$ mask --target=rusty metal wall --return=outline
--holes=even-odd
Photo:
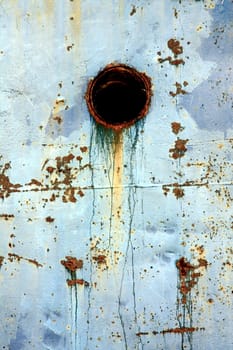
[[[190,0],[138,1],[44,0],[0,0],[0,85],[1,95],[0,110],[1,126],[0,193],[1,201],[0,294],[1,314],[0,343],[1,349],[20,350],[38,349],[79,350],[107,349],[114,350],[126,349],[155,350],[177,349],[210,350],[232,349],[231,319],[232,311],[232,168],[233,129],[232,120],[232,63],[233,3],[229,0],[198,1]],[[153,84],[153,96],[149,112],[144,120],[121,132],[117,138],[108,130],[98,128],[89,115],[84,97],[89,80],[102,68],[112,62],[119,62],[131,65],[150,76]]]

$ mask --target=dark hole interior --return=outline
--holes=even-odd
[[[98,76],[94,85],[92,93],[93,101],[93,105],[100,118],[106,122],[115,125],[129,122],[137,118],[144,107],[146,103],[147,99],[146,91],[144,83],[140,76],[125,69],[117,69],[104,72]]]

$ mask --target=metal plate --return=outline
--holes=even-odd
[[[125,349],[156,350],[172,349],[219,350],[232,348],[231,324],[232,306],[232,159],[233,136],[232,113],[232,36],[233,4],[231,0],[201,1],[188,0],[140,1],[58,1],[53,0],[27,1],[0,0],[1,45],[0,50],[1,69],[0,86],[1,150],[0,167],[1,283],[0,294],[1,314],[0,343],[1,349],[20,350],[38,349],[61,350]],[[90,79],[108,64],[114,62],[129,64],[152,78],[153,96],[149,112],[145,119],[117,134],[97,126],[89,114],[84,97]]]

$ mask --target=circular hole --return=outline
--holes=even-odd
[[[90,113],[96,121],[106,127],[118,130],[130,126],[140,119],[144,117],[148,111],[151,97],[151,81],[149,77],[133,68],[122,64],[111,64],[106,67],[89,83],[86,96],[87,105]]]

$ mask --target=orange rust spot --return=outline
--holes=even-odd
[[[207,260],[202,258],[200,258],[198,259],[199,265],[198,267],[203,267],[207,268],[208,264]]]
[[[26,258],[18,255],[14,253],[8,253],[8,259],[11,263],[12,262],[15,260],[19,262],[22,260],[26,261],[30,263],[31,263],[37,267],[42,267],[44,266],[40,263],[36,261],[38,260],[34,259]]]
[[[3,264],[4,258],[3,256],[0,256],[0,269],[2,265]]]
[[[184,130],[184,129],[179,122],[172,122],[171,124],[172,132],[177,135],[178,133]]]
[[[76,158],[79,162],[80,161],[83,159],[81,156],[77,156]]]
[[[183,47],[181,46],[179,41],[175,39],[172,38],[168,40],[167,45],[169,49],[174,53],[172,54],[179,55],[183,53]]]
[[[81,152],[83,153],[87,152],[88,148],[87,146],[82,146],[84,147],[80,147]]]
[[[67,285],[69,286],[73,286],[78,284],[79,285],[83,285],[87,287],[88,285],[89,287],[89,282],[86,281],[82,279],[71,279],[73,280],[67,279]]]
[[[50,216],[49,216],[45,218],[46,222],[50,222],[48,223],[54,222],[55,219]]]
[[[42,183],[39,181],[35,179],[31,179],[31,181],[26,185],[31,185],[42,186]]]
[[[180,158],[184,156],[186,151],[187,151],[186,145],[189,140],[188,139],[184,140],[180,139],[177,139],[173,148],[169,149],[169,151],[174,159],[176,159]]]
[[[50,198],[51,203],[52,202],[56,200],[56,197],[54,193],[53,193]]]
[[[182,59],[175,59],[173,60],[171,56],[167,56],[166,58],[158,58],[158,62],[161,63],[166,62],[164,61],[168,61],[171,65],[173,65],[177,66],[181,64],[185,64],[185,61]]]
[[[1,167],[0,166],[1,171],[0,176],[0,198],[3,199],[9,197],[11,192],[19,192],[18,188],[22,187],[22,185],[18,184],[14,184],[10,182],[9,177],[5,175],[5,172],[9,169],[11,168],[10,163],[6,163],[6,164]]]
[[[184,195],[184,191],[181,187],[177,186],[173,188],[173,193],[177,199],[182,198]]]
[[[62,163],[65,164],[70,163],[75,157],[72,153],[66,156],[63,156],[62,159]]]
[[[97,255],[99,256],[94,256],[93,259],[95,261],[99,264],[106,264],[106,256],[104,255]]]
[[[177,82],[175,83],[176,89],[176,91],[174,92],[170,91],[169,94],[173,97],[174,97],[180,94],[187,94],[187,90],[186,92],[183,88],[182,90],[182,84],[181,84]],[[185,87],[187,85],[186,83]]]
[[[63,120],[62,117],[57,115],[58,116],[54,116],[53,119],[53,120],[58,121],[56,122],[60,125],[61,124]]]
[[[166,197],[168,193],[169,191],[170,193],[170,188],[166,187],[167,186],[162,186],[163,192]]]
[[[160,332],[160,333],[164,334],[169,333],[187,333],[191,332],[198,331],[199,328],[195,327],[179,327],[181,328],[177,328],[167,329]]]
[[[84,192],[81,190],[80,190],[76,193],[81,197],[83,197],[84,196]]]
[[[49,174],[54,173],[52,172],[56,169],[54,167],[48,166],[46,169],[48,173],[51,173]]]
[[[70,272],[74,272],[78,269],[82,269],[83,267],[83,260],[79,259],[78,259],[75,257],[70,256],[66,256],[66,260],[61,260],[61,264]]]
[[[74,195],[75,193],[75,189],[71,187],[72,188],[68,188],[64,191],[64,195],[62,197],[62,201],[65,203],[71,202],[75,203],[77,200]]]

